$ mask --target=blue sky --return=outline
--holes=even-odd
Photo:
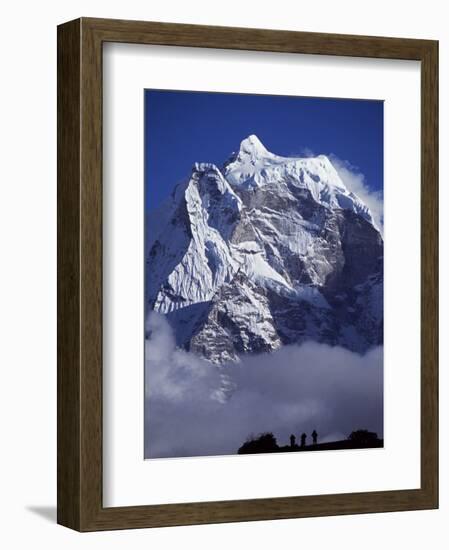
[[[350,162],[352,170],[363,174],[365,186],[369,192],[381,193],[383,189],[383,101],[234,94],[199,92],[185,92],[158,90],[145,90],[145,168],[146,208],[151,209],[160,205],[178,182],[189,175],[194,162],[213,162],[220,166],[248,135],[256,134],[269,151],[284,156],[304,156],[306,151],[335,156],[342,161]]]

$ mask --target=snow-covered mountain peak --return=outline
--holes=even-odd
[[[373,216],[363,201],[348,189],[330,160],[326,155],[319,155],[315,157],[285,157],[274,154],[267,150],[256,135],[250,135],[241,142],[239,152],[235,155],[224,165],[223,172],[225,178],[235,190],[253,190],[257,188],[268,188],[275,187],[278,193],[286,195],[291,194],[295,195],[301,190],[308,191],[316,202],[328,208],[352,210],[374,225]]]
[[[313,157],[283,157],[269,152],[254,134],[242,140],[240,148],[222,168],[207,162],[194,163],[190,176],[177,186],[165,205],[149,216],[147,224],[148,266],[146,291],[149,308],[166,315],[175,330],[178,345],[195,352],[215,363],[236,359],[241,353],[270,351],[284,344],[299,343],[310,339],[363,352],[382,341],[382,264],[383,242],[366,205],[346,187],[329,158],[324,155]]]
[[[240,145],[239,154],[243,157],[248,156],[252,158],[261,158],[265,156],[271,156],[271,155],[256,135],[252,134],[242,140]]]

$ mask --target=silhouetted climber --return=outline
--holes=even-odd
[[[311,435],[312,435],[313,445],[316,445],[317,443],[317,439],[318,435],[315,429],[314,430]]]
[[[307,435],[304,433],[302,433],[301,438],[301,447],[304,447],[306,445],[306,441]]]
[[[295,435],[291,434],[290,437],[290,447],[293,448],[295,447],[296,443],[296,439]]]

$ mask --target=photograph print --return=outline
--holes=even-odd
[[[146,459],[358,449],[383,447],[383,222],[383,102],[376,100],[342,99],[146,89],[144,93],[145,171],[145,336],[145,393],[144,446]]]

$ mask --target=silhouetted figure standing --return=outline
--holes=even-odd
[[[301,438],[301,447],[304,447],[306,444],[306,439],[307,435],[304,433],[302,433]]]
[[[317,439],[318,435],[315,429],[314,430],[311,435],[312,435],[313,445],[316,445],[317,443]]]
[[[295,435],[291,434],[290,437],[290,447],[293,448],[295,447],[296,443],[296,439]]]

